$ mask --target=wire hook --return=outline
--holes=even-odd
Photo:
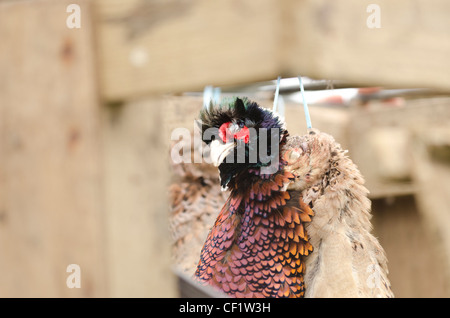
[[[307,129],[310,130],[312,127],[309,111],[304,92],[304,89],[302,80],[301,76],[298,76],[301,92],[304,109],[306,120],[307,125]]]
[[[203,107],[209,110],[210,104],[212,101],[216,104],[220,102],[221,90],[220,86],[215,88],[213,86],[209,85],[210,86],[205,86],[203,93]]]
[[[279,91],[280,86],[281,76],[278,76],[277,81],[275,94],[274,98],[273,107],[273,112],[277,112],[278,105]]]

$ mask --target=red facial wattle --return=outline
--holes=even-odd
[[[248,143],[249,141],[249,130],[245,125],[244,127],[239,130],[239,131],[234,134],[234,138],[238,140],[244,140],[244,143]]]
[[[233,139],[239,140],[243,140],[245,144],[249,142],[249,129],[245,126],[241,128],[238,132],[232,133],[228,130],[229,126],[230,126],[231,122],[229,122],[221,125],[219,129],[219,136],[222,140],[222,141],[226,143],[227,142],[235,140]]]
[[[231,123],[232,122],[230,122],[222,124],[220,128],[219,129],[219,136],[222,140],[222,141],[226,143],[227,141],[227,132],[228,128]]]

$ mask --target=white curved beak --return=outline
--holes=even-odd
[[[219,141],[219,140],[215,140],[211,142],[210,147],[210,154],[211,160],[215,167],[219,166],[228,155],[233,149],[235,145],[234,142],[229,142],[224,144]]]

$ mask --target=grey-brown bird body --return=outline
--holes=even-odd
[[[296,181],[289,185],[288,189],[301,190],[304,202],[310,205],[315,214],[310,223],[306,225],[306,231],[315,250],[306,258],[306,269],[305,280],[306,290],[305,297],[393,297],[388,278],[387,260],[384,251],[376,238],[371,232],[371,204],[368,198],[368,191],[364,186],[364,180],[356,166],[331,136],[316,130],[311,130],[309,134],[300,137],[296,136],[289,138],[285,148],[285,158],[289,163],[288,170],[296,176]]]

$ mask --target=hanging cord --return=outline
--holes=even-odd
[[[205,86],[203,93],[203,107],[207,109],[209,109],[213,94],[213,87],[211,86]]]
[[[277,112],[278,106],[279,91],[280,85],[281,77],[280,75],[277,79],[276,89],[274,98],[273,107],[273,111],[274,113]]]
[[[284,100],[283,95],[281,95],[279,96],[278,107],[278,112],[283,118],[285,114],[285,104]]]
[[[219,87],[207,86],[204,88],[203,95],[203,107],[209,110],[210,104],[212,101],[216,104],[220,103],[221,99],[221,88]]]
[[[214,103],[219,104],[221,100],[221,88],[219,87],[215,87],[213,90],[213,97]]]
[[[306,120],[307,125],[307,129],[310,130],[312,127],[309,111],[304,92],[304,89],[302,80],[301,76],[298,76],[301,92],[303,103]]]

